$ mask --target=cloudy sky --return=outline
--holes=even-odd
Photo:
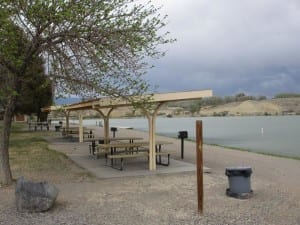
[[[271,97],[278,93],[287,92],[300,92],[300,0],[294,0],[173,0],[151,0],[156,5],[163,5],[162,12],[169,15],[167,28],[177,40],[174,44],[167,46],[168,50],[167,56],[155,62],[155,68],[148,72],[146,78],[152,85],[159,84],[158,92],[164,92],[209,89],[214,90],[214,95],[221,96],[233,95],[242,92],[252,95],[265,95]]]

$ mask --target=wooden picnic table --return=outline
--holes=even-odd
[[[79,127],[67,127],[69,128],[65,127],[62,127],[62,135],[64,136],[70,134],[79,134]],[[85,127],[83,128],[84,134],[88,134],[89,133],[91,129],[89,129]]]
[[[126,143],[122,142],[117,142],[105,144],[100,144],[98,145],[98,149],[102,149],[119,148],[129,148],[142,147],[149,146],[149,142],[147,141],[143,141],[145,142],[132,142]],[[156,141],[155,145],[158,146],[166,145],[168,144],[172,144],[172,142],[164,141]]]
[[[43,130],[44,125],[47,129],[48,131],[49,129],[50,124],[47,122],[28,122],[28,128],[30,131],[32,126],[36,132],[39,125],[41,131],[42,130]]]
[[[95,153],[96,149],[96,142],[98,142],[100,144],[104,144],[105,140],[109,143],[120,141],[129,141],[129,143],[133,143],[136,140],[141,140],[144,138],[138,137],[131,136],[127,137],[109,137],[108,139],[103,137],[92,138],[88,138],[84,139],[84,142],[91,142],[90,149],[90,153],[93,154]]]
[[[135,137],[131,136],[133,137],[111,137],[107,138],[103,137],[92,138],[88,138],[83,141],[88,142],[90,141],[91,142],[101,141],[108,140],[108,142],[117,141],[124,141],[129,140],[130,144],[131,143],[135,140],[141,140],[144,138],[140,137]]]
[[[148,157],[149,157],[149,155],[148,151],[141,151],[140,147],[141,148],[145,148],[143,147],[149,146],[149,142],[145,141],[143,142],[123,143],[119,142],[104,144],[99,144],[97,148],[97,155],[102,150],[107,153],[106,154],[106,163],[108,158],[111,159],[111,165],[113,168],[114,161],[112,160],[117,159],[121,159],[121,167],[117,169],[123,170],[123,159],[125,158]],[[156,153],[156,163],[161,165],[165,165],[167,166],[169,165],[170,157],[170,153],[168,152],[163,152],[161,151],[162,147],[162,145],[172,144],[172,142],[164,141],[156,141],[155,145]],[[167,163],[162,163],[161,158],[161,156],[165,156],[169,157]],[[117,149],[122,149],[121,151],[117,151]],[[110,154],[107,154],[109,151],[110,148]]]

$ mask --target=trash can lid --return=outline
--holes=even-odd
[[[227,167],[225,173],[226,175],[230,177],[231,176],[239,176],[250,177],[250,176],[252,172],[252,171],[251,167]]]

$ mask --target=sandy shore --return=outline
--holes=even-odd
[[[176,174],[104,179],[93,179],[85,181],[63,182],[56,183],[60,191],[56,206],[49,212],[37,214],[21,214],[16,211],[14,203],[14,187],[0,188],[0,224],[115,224],[148,224],[152,225],[163,224],[226,224],[289,225],[300,225],[300,161],[226,149],[204,145],[204,165],[212,170],[210,174],[204,174],[204,216],[199,216],[197,212],[196,177],[194,172],[180,173]],[[227,197],[225,193],[229,181],[225,175],[225,168],[230,166],[251,166],[253,173],[251,177],[251,186],[253,190],[252,198],[243,200]],[[183,161],[195,163],[195,142],[185,142],[185,157]],[[159,140],[172,140],[173,145],[168,146],[168,150],[172,151],[172,158],[180,160],[180,141],[176,139],[171,139],[159,136]],[[119,129],[117,135],[141,136],[147,140],[147,133],[140,132],[133,130],[125,130]],[[56,150],[68,152],[68,147]],[[97,132],[100,137],[101,131],[97,127]]]

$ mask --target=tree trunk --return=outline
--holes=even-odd
[[[11,97],[8,101],[5,109],[4,116],[3,128],[1,132],[0,139],[0,168],[1,178],[0,182],[5,185],[9,185],[13,182],[11,170],[9,160],[9,148],[10,132],[12,123],[13,115],[15,104],[15,97]]]

